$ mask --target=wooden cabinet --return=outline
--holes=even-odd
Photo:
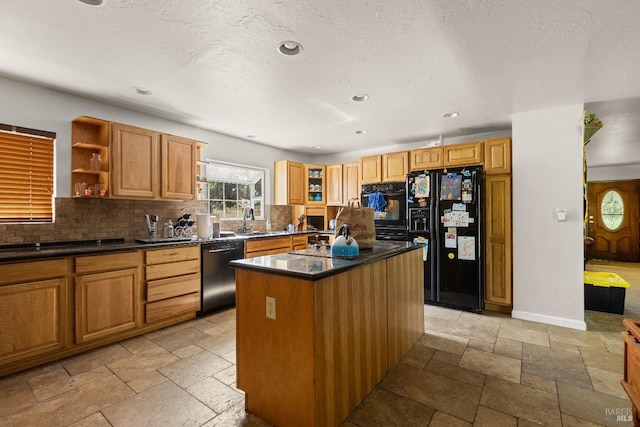
[[[353,198],[359,198],[359,178],[358,174],[359,168],[358,162],[350,163],[326,165],[327,205],[332,206],[345,205]]]
[[[485,270],[485,307],[490,310],[510,312],[512,304],[512,247],[511,224],[511,175],[487,175],[485,179],[485,212],[486,216],[485,225],[485,249],[486,253]]]
[[[197,244],[192,246],[179,246],[168,248],[149,250],[145,251],[145,278],[146,282],[145,297],[146,301],[145,310],[145,323],[151,323],[190,313],[195,315],[200,308],[200,291],[201,287],[200,264],[200,248]]]
[[[197,155],[197,148],[198,142],[190,139],[172,135],[161,134],[161,149],[160,153],[161,165],[161,198],[168,199],[193,200],[196,196],[196,164],[199,159]]]
[[[326,168],[324,165],[306,164],[305,167],[304,177],[305,197],[305,204],[316,205],[322,205],[326,204],[325,191],[326,190],[325,183]]]
[[[79,117],[72,121],[72,134],[71,161],[72,165],[71,182],[71,191],[72,197],[102,197],[109,195],[109,186],[110,180],[109,176],[110,164],[109,133],[109,122],[89,117]],[[100,160],[98,165],[91,159],[97,156]],[[85,183],[82,187],[75,185]]]
[[[282,160],[274,163],[274,204],[279,205],[303,205],[305,202],[305,189],[303,186],[305,182],[304,176],[305,174],[305,168],[303,164],[287,160]]]
[[[292,250],[292,235],[287,235],[285,236],[269,238],[252,239],[245,241],[244,252],[246,258],[258,257],[261,256],[287,252]]]
[[[343,188],[343,204],[347,204],[352,199],[359,199],[360,195],[359,174],[358,175],[359,167],[358,162],[353,162],[351,163],[344,163],[342,166],[343,178],[342,182]]]
[[[404,181],[409,170],[408,163],[408,152],[398,152],[371,156],[361,157],[359,162],[360,180],[360,184]]]
[[[141,325],[141,313],[140,274],[141,256],[139,251],[81,257],[77,257],[75,261],[76,282],[75,298],[76,310],[75,328],[76,343],[81,344],[94,341],[135,329]]]
[[[511,172],[511,138],[501,138],[484,141],[484,156],[485,170],[486,174],[502,174]]]
[[[343,205],[343,164],[332,164],[326,166],[326,191],[327,199],[326,201],[327,205]]]
[[[483,161],[483,147],[482,142],[472,142],[468,143],[445,146],[443,147],[444,151],[444,166],[464,166],[481,164]]]
[[[409,166],[411,171],[419,171],[442,168],[444,165],[444,150],[442,146],[437,147],[427,148],[422,149],[412,150],[409,153]]]
[[[112,170],[113,196],[147,199],[161,198],[166,199],[193,200],[196,196],[196,182],[197,142],[189,139],[117,123],[111,123],[113,165]]]
[[[309,235],[305,234],[301,234],[303,235],[295,235],[291,236],[292,244],[292,250],[296,251],[297,250],[307,249],[308,247],[308,241]]]
[[[68,284],[67,280],[68,264],[66,259],[24,262],[0,265],[0,366],[31,357],[39,356],[65,348],[70,342],[70,337],[67,332],[71,314],[68,298]]]
[[[112,168],[112,194],[119,197],[142,198],[154,198],[158,197],[159,167],[159,134],[153,131],[117,123],[111,123],[111,130],[113,163]]]
[[[372,156],[361,157],[359,160],[359,180],[360,184],[375,183],[382,182],[382,155],[374,155]]]
[[[409,153],[405,151],[406,152],[400,152],[385,154],[382,155],[382,182],[404,182],[409,169],[408,158],[409,160]]]

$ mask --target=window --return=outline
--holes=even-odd
[[[237,165],[219,162],[207,161],[206,169],[207,185],[208,189],[207,196],[210,214],[218,216],[222,219],[241,219],[243,210],[246,206],[254,209],[254,215],[256,219],[264,219],[264,188],[265,170],[248,166]]]
[[[624,218],[624,203],[622,198],[618,192],[614,190],[609,190],[604,196],[601,203],[601,214],[602,222],[606,228],[613,231],[620,227]]]
[[[53,222],[54,148],[55,133],[39,131],[0,124],[0,223]]]

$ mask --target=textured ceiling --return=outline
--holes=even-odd
[[[261,0],[107,0],[98,8],[73,0],[0,0],[0,74],[80,94],[245,139],[251,134],[256,142],[306,153],[322,154],[436,139],[510,127],[511,114],[582,102],[606,124],[588,146],[591,165],[640,163],[639,126],[640,70],[640,1],[636,0],[386,0],[265,1]],[[304,45],[300,56],[284,56],[277,51],[278,44],[293,39]],[[137,86],[152,90],[152,96],[140,96],[131,89]],[[353,94],[370,94],[367,102],[353,102]],[[441,115],[454,110],[461,116],[446,120]],[[609,146],[625,155],[614,157]],[[362,129],[369,131],[362,136],[354,132]]]

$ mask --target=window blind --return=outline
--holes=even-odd
[[[53,216],[53,197],[54,137],[42,137],[13,132],[6,132],[0,131],[0,223],[31,222],[52,222]]]

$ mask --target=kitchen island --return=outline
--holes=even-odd
[[[236,268],[237,364],[237,387],[245,391],[245,408],[275,426],[335,426],[345,419],[416,341],[424,331],[424,305],[422,246],[406,242],[377,242],[372,250],[365,250],[354,260],[332,258],[327,251],[310,249],[282,254],[234,261],[230,264]]]

